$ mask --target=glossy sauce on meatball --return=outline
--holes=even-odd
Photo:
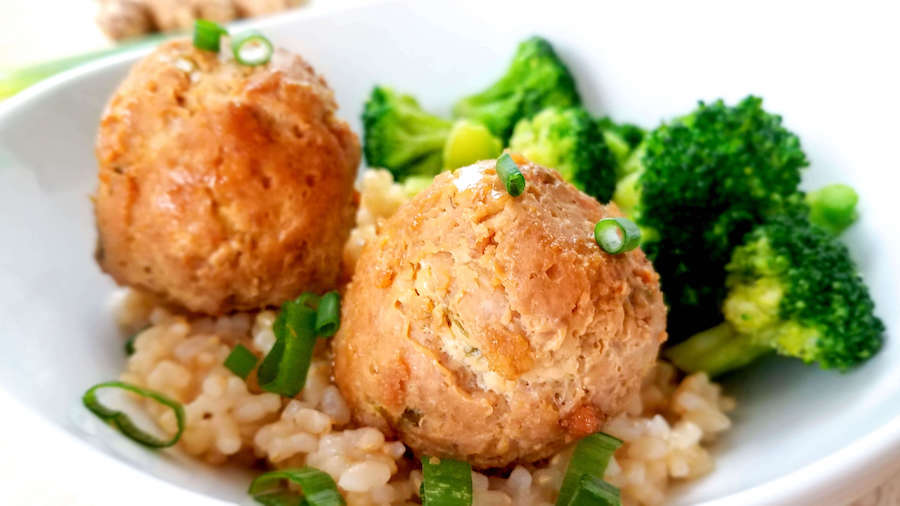
[[[344,299],[342,325],[334,343],[336,380],[359,422],[397,435],[417,453],[465,459],[481,469],[543,459],[577,438],[599,430],[606,419],[620,412],[626,399],[640,388],[642,378],[654,363],[661,343],[665,340],[665,309],[657,275],[641,250],[611,256],[600,249],[592,237],[593,225],[603,217],[620,215],[614,204],[605,207],[564,181],[556,172],[530,163],[520,166],[528,184],[522,196],[511,198],[496,175],[493,160],[439,175],[431,186],[397,211],[364,249]]]
[[[335,117],[336,103],[326,83],[301,57],[279,50],[267,65],[250,67],[237,64],[225,55],[196,49],[188,39],[165,43],[137,64],[111,98],[103,114],[96,146],[100,181],[94,200],[99,235],[97,261],[119,283],[138,287],[194,312],[216,314],[280,304],[304,291],[320,292],[334,287],[338,277],[340,252],[353,224],[357,200],[353,185],[360,157],[359,141],[347,124]]]

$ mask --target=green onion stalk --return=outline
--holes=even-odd
[[[496,171],[507,191],[513,197],[518,197],[524,190],[526,185],[526,181],[517,164],[508,153],[504,153],[498,159],[496,163]]]
[[[423,475],[423,481],[420,493],[422,500],[423,506],[471,506],[473,498],[471,466],[466,462],[451,459],[423,456],[421,460]]]
[[[225,367],[238,376],[245,380],[256,366],[258,361],[256,355],[242,344],[237,344],[228,355],[224,363]]]
[[[179,440],[185,428],[186,420],[184,409],[182,404],[160,393],[120,381],[109,381],[92,386],[83,394],[82,401],[86,408],[101,419],[109,423],[130,439],[144,446],[151,448],[165,448],[175,445]],[[172,410],[175,415],[177,426],[177,431],[172,437],[166,440],[152,435],[139,428],[126,413],[106,406],[98,399],[98,391],[107,388],[123,390],[154,401]]]
[[[249,488],[248,492],[258,503],[268,506],[296,506],[300,505],[315,506],[345,506],[345,501],[341,496],[333,479],[327,473],[311,467],[288,469],[267,472],[254,479]],[[300,486],[301,492],[295,492],[282,486],[285,481]]]
[[[609,461],[616,449],[621,446],[622,441],[605,433],[599,432],[584,438],[577,443],[572,457],[567,467],[556,504],[556,506],[562,506],[596,504],[608,504],[612,506],[618,506],[618,491],[601,480]],[[614,496],[616,501],[606,503],[598,501],[608,500]],[[580,497],[584,502],[575,502]],[[596,502],[592,499],[599,496]]]

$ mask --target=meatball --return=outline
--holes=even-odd
[[[482,469],[543,459],[574,440],[598,430],[608,418],[621,412],[628,397],[637,393],[665,338],[665,309],[657,275],[641,250],[611,256],[600,249],[591,235],[596,222],[604,217],[621,215],[613,204],[605,207],[564,181],[556,172],[527,162],[520,167],[528,184],[522,196],[511,198],[496,175],[493,161],[485,161],[437,177],[433,184],[386,221],[377,236],[365,246],[344,298],[342,326],[334,341],[336,382],[352,407],[355,419],[401,437],[416,453],[463,459]]]
[[[156,27],[161,31],[170,31],[191,28],[196,19],[205,19],[221,23],[225,23],[231,21],[237,17],[236,9],[231,0],[145,0],[144,3],[149,11]]]
[[[360,156],[359,140],[346,123],[335,117],[336,103],[325,81],[300,57],[278,50],[269,64],[256,67],[241,66],[215,53],[196,50],[188,40],[166,43],[136,65],[109,101],[102,117],[95,151],[99,162],[99,184],[94,200],[99,236],[97,258],[101,268],[120,283],[137,287],[194,312],[214,314],[278,304],[304,291],[323,291],[334,287],[339,274],[342,248],[354,220],[358,197],[353,187]]]

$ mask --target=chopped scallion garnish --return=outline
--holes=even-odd
[[[621,506],[620,493],[618,489],[596,476],[586,474],[581,476],[576,490],[567,506]]]
[[[304,386],[311,361],[316,338],[315,328],[317,312],[307,305],[309,296],[305,294],[294,300],[284,303],[272,327],[277,341],[263,360],[257,372],[258,382],[263,389],[291,398],[301,391]]]
[[[235,374],[245,380],[252,370],[256,367],[257,359],[256,355],[247,348],[241,344],[237,344],[228,355],[224,362],[225,367]]]
[[[316,311],[320,302],[320,297],[313,293],[309,292],[305,292],[299,296],[295,299],[295,303],[304,305]]]
[[[583,475],[591,475],[602,478],[611,457],[617,448],[622,445],[622,441],[604,433],[599,432],[584,438],[577,443],[572,457],[568,465],[556,504],[556,506],[568,506],[576,490]]]
[[[254,66],[267,63],[271,58],[274,52],[273,45],[267,38],[257,31],[250,31],[234,37],[232,41],[232,49],[235,59],[241,64],[249,66]]]
[[[525,179],[514,160],[508,153],[504,153],[498,159],[496,163],[496,171],[509,194],[514,197],[519,196],[524,191],[526,183]]]
[[[140,334],[143,330],[133,333],[124,343],[124,349],[125,353],[129,356],[133,355],[136,351],[134,345],[136,339]]]
[[[471,467],[468,463],[451,459],[439,459],[435,457],[422,456],[423,480],[421,496],[423,506],[469,506],[473,503]]]
[[[153,448],[163,448],[172,446],[178,442],[185,428],[185,415],[183,405],[157,392],[119,381],[110,381],[95,385],[86,391],[82,398],[84,406],[99,418],[112,424],[125,436],[142,445]],[[114,388],[124,390],[155,401],[173,410],[177,425],[177,431],[172,438],[165,440],[152,435],[138,428],[127,414],[114,409],[108,408],[101,403],[97,397],[97,391],[106,388]]]
[[[193,45],[199,49],[209,51],[218,52],[220,49],[220,43],[221,37],[228,34],[226,29],[217,23],[204,19],[197,19],[194,24]]]
[[[616,217],[602,219],[595,225],[594,234],[597,244],[606,252],[612,254],[617,254],[626,252],[635,248],[640,244],[641,236],[641,232],[638,226],[633,222],[626,218]]]
[[[333,479],[327,474],[317,469],[310,467],[296,468],[268,472],[257,477],[251,484],[248,492],[258,503],[270,506],[304,505],[313,506],[342,506],[346,503],[341,496]],[[296,493],[285,489],[281,483],[286,480],[291,482],[301,487],[301,493]]]
[[[339,327],[340,321],[340,297],[337,292],[333,291],[327,293],[320,298],[318,306],[315,329],[318,336],[323,337],[329,337],[334,335]]]

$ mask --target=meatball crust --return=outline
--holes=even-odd
[[[657,275],[640,249],[614,256],[601,251],[592,237],[594,224],[603,217],[621,215],[613,204],[605,207],[564,181],[556,172],[527,162],[520,167],[528,183],[522,196],[511,198],[494,172],[494,161],[486,161],[438,176],[432,184],[385,222],[377,237],[365,246],[344,298],[342,324],[334,342],[336,380],[359,422],[398,436],[417,453],[464,459],[481,469],[545,459],[565,445],[600,428],[606,419],[621,412],[628,397],[637,392],[665,337],[665,309]]]
[[[136,64],[109,102],[102,117],[95,151],[99,162],[99,184],[94,200],[99,236],[97,258],[101,268],[121,284],[136,286],[192,311],[215,314],[279,304],[307,290],[320,292],[332,288],[338,279],[342,247],[353,224],[358,197],[353,187],[360,156],[359,140],[346,123],[335,117],[336,103],[325,81],[299,56],[278,50],[269,64],[256,67],[241,66],[215,53],[195,49],[189,40],[168,42]]]

